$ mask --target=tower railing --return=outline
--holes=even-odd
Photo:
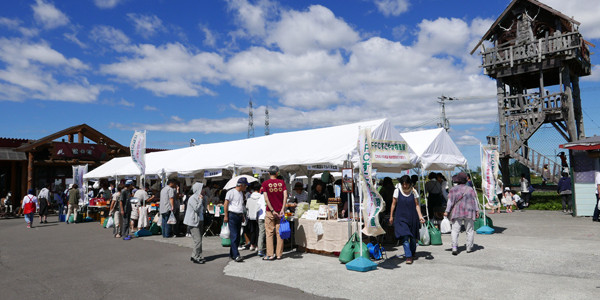
[[[582,62],[587,62],[589,65],[589,53],[585,52],[588,50],[583,44],[584,42],[580,32],[571,32],[567,33],[557,34],[545,38],[539,39],[520,45],[506,45],[488,49],[482,52],[482,68],[490,68],[502,66],[508,66],[512,67],[516,64],[527,61],[528,62],[536,61],[540,62],[547,57],[561,55],[573,55],[573,51],[584,50],[583,53],[577,53],[584,58]]]

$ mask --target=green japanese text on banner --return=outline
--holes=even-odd
[[[385,204],[382,198],[373,185],[372,178],[372,172],[371,139],[371,130],[368,128],[361,128],[359,134],[360,177],[365,184],[361,185],[363,197],[362,200],[363,214],[365,222],[363,233],[368,236],[377,236],[385,233],[379,222],[378,214],[385,210]]]
[[[407,150],[406,142],[402,141],[373,140],[372,140],[370,143],[371,157],[371,163],[390,164],[395,164],[406,163],[409,159],[409,154]]]

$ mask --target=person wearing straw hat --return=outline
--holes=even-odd
[[[460,172],[456,177],[458,185],[454,186],[449,192],[447,206],[443,216],[451,215],[449,219],[452,223],[452,230],[451,234],[452,240],[452,255],[458,255],[458,238],[463,220],[465,226],[467,238],[467,242],[466,249],[468,254],[473,250],[474,234],[474,222],[478,215],[479,209],[476,192],[472,187],[467,186],[467,174]]]

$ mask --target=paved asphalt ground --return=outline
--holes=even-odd
[[[575,218],[558,212],[527,211],[491,215],[498,232],[492,235],[475,235],[476,251],[468,254],[463,250],[457,257],[450,254],[450,235],[443,235],[444,246],[418,247],[414,265],[406,265],[403,259],[391,257],[404,252],[401,248],[388,248],[389,259],[380,262],[377,270],[365,273],[348,271],[334,257],[294,252],[286,252],[282,261],[264,262],[248,251],[241,252],[248,257],[243,263],[232,262],[227,257],[227,249],[221,247],[217,237],[204,238],[204,252],[209,261],[204,265],[196,265],[189,262],[191,238],[162,239],[159,235],[127,241],[111,238],[109,230],[101,228],[98,223],[90,223],[69,225],[54,223],[44,224],[28,230],[22,219],[0,220],[0,299],[56,298],[61,299],[122,299],[126,298],[141,299],[171,298],[176,299],[312,299],[320,296],[353,299],[591,299],[600,296],[600,223],[593,223],[590,218]],[[459,241],[464,246],[465,236],[462,232]]]
[[[228,252],[217,244],[216,238],[208,239],[204,254],[208,262],[202,266],[190,262],[191,248],[140,239],[125,241],[111,237],[112,229],[103,229],[98,223],[66,224],[57,222],[57,216],[51,216],[48,224],[38,224],[37,219],[32,229],[27,229],[23,219],[0,219],[0,299],[192,299],[321,299],[315,296],[290,287],[235,277],[225,276],[223,270],[229,261]],[[171,238],[181,243],[189,242],[190,238]]]

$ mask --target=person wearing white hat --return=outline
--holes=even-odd
[[[68,193],[68,209],[66,217],[66,223],[69,224],[69,220],[71,213],[72,215],[73,213],[75,221],[77,219],[78,207],[79,199],[81,198],[79,189],[77,184],[71,184]]]

